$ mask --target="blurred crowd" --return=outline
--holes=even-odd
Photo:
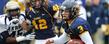
[[[96,44],[104,44],[102,43],[108,44],[109,42],[109,26],[108,28],[109,22],[109,0],[87,0],[86,6],[85,6],[87,13],[87,19],[90,24],[90,25],[92,29],[90,30],[93,36],[94,40]]]

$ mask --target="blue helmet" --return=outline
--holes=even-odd
[[[75,0],[65,0],[62,4],[60,8],[61,11],[68,10],[70,13],[70,18],[74,18],[78,16],[77,14],[80,14],[78,13],[79,11],[78,12],[79,8],[77,8],[75,1],[76,2]]]

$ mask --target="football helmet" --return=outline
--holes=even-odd
[[[9,16],[16,16],[20,14],[20,8],[19,4],[15,1],[10,1],[6,4],[5,9]]]
[[[73,19],[78,16],[79,12],[79,6],[75,4],[77,3],[74,2],[77,2],[73,0],[67,1],[67,0],[63,2],[61,7],[60,8],[61,14],[63,11],[67,11],[65,10],[69,11],[69,19]]]

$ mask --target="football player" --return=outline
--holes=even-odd
[[[77,1],[73,0],[65,0],[62,4],[62,5],[66,5],[66,3],[69,3],[75,1],[74,4],[79,6],[79,10],[80,8],[79,13],[80,14],[79,17],[80,17],[86,20],[87,20],[86,14],[86,10],[85,9],[82,5],[82,1],[80,0],[75,0]],[[61,21],[62,23],[62,16],[58,15],[60,14],[60,11],[56,11],[58,12],[54,15],[55,20],[56,18],[57,20],[56,19],[57,23],[58,26],[57,26],[60,31],[60,24],[61,25],[62,25]],[[68,5],[74,5],[72,4],[74,3],[70,4]],[[62,31],[59,32],[63,33],[62,32]],[[62,30],[62,29],[61,28],[61,30]]]
[[[46,5],[46,0],[32,0],[30,1],[32,8],[33,9],[29,11],[27,15],[27,18],[30,19],[30,20],[32,23],[35,34],[36,35],[34,43],[37,44],[45,44],[46,40],[46,39],[51,38],[57,38],[57,37],[54,32],[54,30],[53,17],[52,16],[54,12],[53,12],[52,8]],[[32,42],[32,44],[33,44],[33,43]]]
[[[7,13],[5,14],[7,15],[4,15],[0,16],[0,29],[4,30],[0,33],[1,40],[2,39],[3,40],[5,44],[16,44],[22,42],[20,41],[28,40],[32,39],[30,40],[34,39],[34,36],[36,35],[31,35],[29,34],[28,36],[27,32],[29,31],[25,30],[29,28],[27,27],[25,28],[26,25],[28,25],[28,24],[24,16],[25,15],[20,14],[20,7],[18,3],[14,1],[9,1],[6,5],[5,7],[7,8],[5,8]]]
[[[62,29],[64,29],[64,32],[63,33],[59,38],[55,39],[50,39],[45,43],[48,44],[52,44],[50,43],[59,44],[66,44],[64,43],[71,44],[93,44],[93,42],[88,30],[90,29],[89,25],[86,20],[82,19],[84,18],[79,17],[80,13],[79,15],[79,10],[80,10],[78,5],[77,4],[76,6],[74,1],[73,4],[71,0],[70,2],[65,4],[66,5],[62,5],[60,10],[61,10],[62,19],[64,20],[62,24]]]

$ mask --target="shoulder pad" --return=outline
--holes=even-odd
[[[82,25],[83,26],[88,24],[87,21],[79,17],[75,19],[73,23],[72,23],[70,27],[73,28],[77,28],[77,27]]]

